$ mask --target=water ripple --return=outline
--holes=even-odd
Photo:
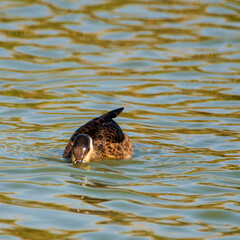
[[[239,4],[236,0],[204,1],[127,1],[80,1],[70,0],[52,1],[46,0],[33,2],[24,0],[20,2],[0,1],[0,75],[0,185],[1,237],[21,239],[105,239],[111,237],[115,239],[238,239],[240,230],[239,221],[239,99],[239,58],[240,54],[239,35]],[[124,106],[125,110],[119,117],[118,122],[133,141],[134,155],[132,159],[119,161],[103,160],[84,165],[71,165],[61,157],[68,138],[80,124],[118,106]]]

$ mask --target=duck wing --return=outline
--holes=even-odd
[[[121,143],[124,139],[124,134],[122,130],[118,124],[113,120],[111,120],[108,122],[103,124],[100,128],[98,132],[93,136],[93,140],[108,143]]]
[[[99,137],[97,136],[104,136],[104,133],[117,131],[120,134],[112,134],[116,136],[112,138],[116,141],[123,135],[123,139],[124,138],[124,134],[119,126],[116,122],[112,120],[112,118],[116,118],[123,110],[124,109],[123,107],[111,111],[98,117],[91,120],[76,130],[70,139],[64,151],[63,157],[68,158],[72,157],[71,156],[71,150],[73,143],[75,139],[78,134],[85,134],[89,136],[94,140],[95,139]]]

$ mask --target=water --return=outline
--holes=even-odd
[[[0,239],[131,239],[135,240],[150,239],[193,239],[240,240],[239,177],[239,110],[240,26],[239,17],[240,3],[234,0],[180,1],[81,1],[74,0],[7,1],[2,0],[0,4],[0,190]],[[122,106],[126,108],[116,120],[133,141],[134,155],[131,160],[104,160],[82,165],[72,165],[61,158],[64,148],[74,130],[87,121],[107,111]]]

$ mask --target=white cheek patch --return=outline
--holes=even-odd
[[[90,148],[88,152],[85,156],[83,160],[84,163],[90,162],[92,155],[93,151],[93,147],[92,140],[90,137]]]

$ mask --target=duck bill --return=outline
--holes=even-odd
[[[76,159],[76,158],[72,153],[72,158],[71,159],[72,163],[76,164],[77,163],[82,163],[83,161],[83,159]]]
[[[74,164],[78,163],[82,163],[84,161],[82,160],[76,160],[73,162]]]

